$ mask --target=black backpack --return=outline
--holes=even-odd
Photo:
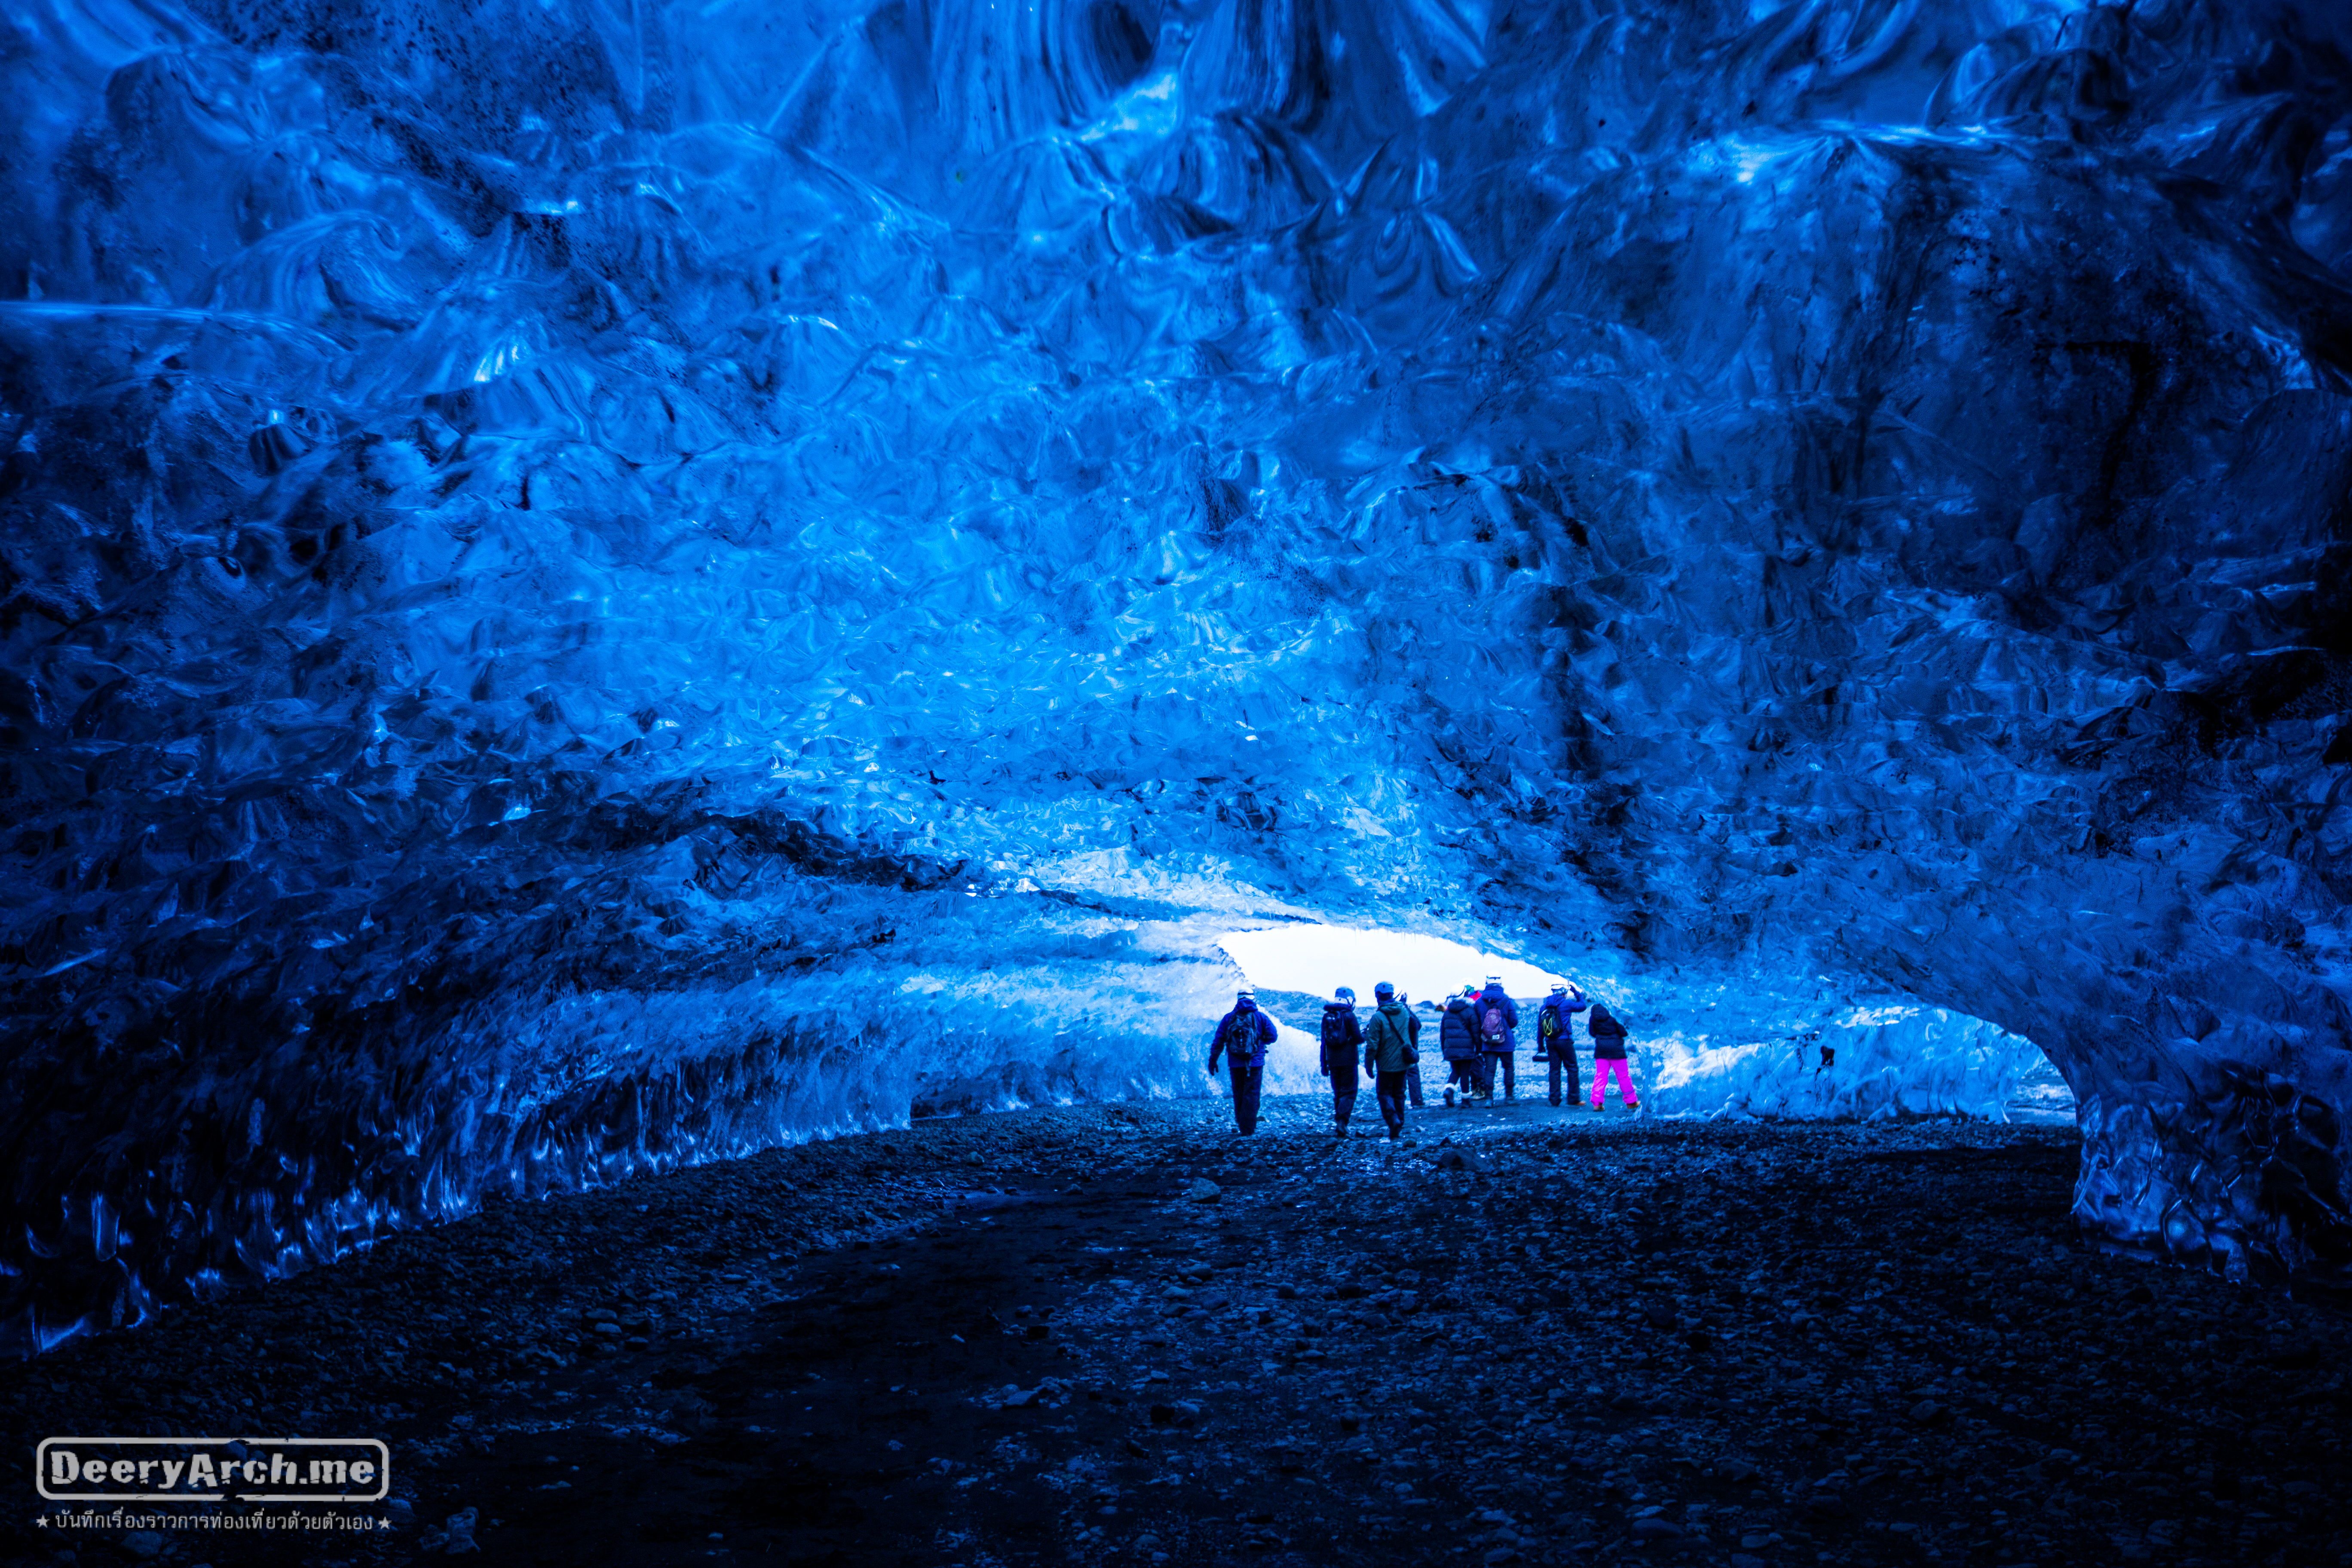
[[[1321,1042],[1328,1050],[1352,1050],[1352,1044],[1348,1037],[1347,1023],[1351,1016],[1349,1012],[1327,1005],[1324,1013],[1321,1026]]]

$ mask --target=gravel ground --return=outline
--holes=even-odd
[[[398,1500],[368,1536],[144,1534],[37,1528],[29,1477],[14,1493],[12,1546],[28,1562],[389,1563],[465,1552],[527,1563],[2352,1563],[2342,1448],[2346,1320],[2330,1309],[2085,1250],[2067,1220],[2075,1139],[2048,1126],[1671,1124],[1535,1105],[1418,1115],[1412,1145],[1333,1138],[1319,1100],[1275,1100],[1256,1138],[1235,1139],[1218,1102],[1049,1110],[936,1121],[482,1213],[288,1281],[69,1346],[0,1373],[0,1414],[20,1455],[47,1435],[280,1432],[388,1438]]]

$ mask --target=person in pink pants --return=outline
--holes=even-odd
[[[1594,1046],[1594,1082],[1591,1103],[1596,1111],[1602,1109],[1608,1083],[1614,1075],[1622,1104],[1631,1110],[1640,1107],[1633,1086],[1627,1057],[1625,1028],[1605,1006],[1596,1002],[1591,1009],[1587,1026]]]

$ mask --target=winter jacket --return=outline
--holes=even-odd
[[[1276,1027],[1272,1019],[1253,1004],[1238,1005],[1221,1020],[1213,1037],[1209,1069],[1216,1070],[1220,1053],[1229,1053],[1233,1065],[1263,1066],[1266,1046],[1276,1037]]]
[[[1320,1070],[1324,1076],[1329,1077],[1338,1069],[1354,1062],[1357,1049],[1365,1043],[1365,1032],[1352,1004],[1333,1002],[1326,1005],[1320,1034],[1321,1045]]]
[[[1626,1029],[1603,1005],[1595,1003],[1591,1007],[1588,1024],[1588,1030],[1593,1041],[1595,1057],[1599,1059],[1624,1059],[1627,1055],[1625,1044]]]
[[[1454,1061],[1468,1059],[1480,1054],[1478,1030],[1470,1000],[1458,996],[1449,1002],[1441,1023],[1440,1050],[1446,1060]]]
[[[1365,1037],[1366,1069],[1373,1073],[1401,1073],[1407,1069],[1412,1033],[1412,1017],[1404,1005],[1391,1002],[1377,1009]]]
[[[1480,1031],[1481,1049],[1494,1054],[1507,1054],[1516,1051],[1516,1033],[1518,1018],[1516,1004],[1496,983],[1489,984],[1473,1003],[1474,1028]],[[1483,1034],[1483,1017],[1490,1005],[1500,1007],[1505,1027],[1502,1044],[1498,1045],[1486,1042]]]
[[[1580,993],[1548,997],[1539,1009],[1537,1030],[1539,1049],[1559,1047],[1572,1049],[1572,1026],[1575,1015],[1590,1005],[1589,998],[1582,998]]]

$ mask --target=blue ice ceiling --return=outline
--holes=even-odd
[[[33,0],[0,25],[0,1013],[5,1340],[20,1350],[471,1204],[941,1107],[1197,1086],[1199,1034],[1233,977],[1214,942],[1244,917],[1313,916],[1505,941],[1545,966],[1612,963],[1891,987],[2031,1036],[2074,1080],[2087,1141],[2078,1213],[2111,1238],[2234,1272],[2346,1279],[2347,582],[2352,430],[2352,26],[2323,5],[1298,3],[188,5]]]

